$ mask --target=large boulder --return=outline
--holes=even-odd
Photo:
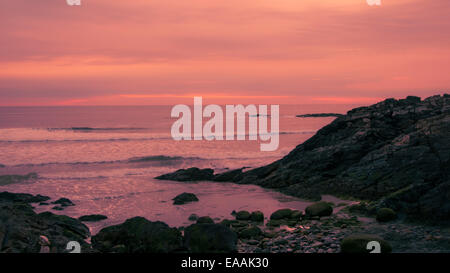
[[[196,221],[197,224],[213,224],[214,222],[212,218],[208,216],[201,216],[203,217],[198,217],[198,219]]]
[[[341,253],[370,253],[374,249],[367,244],[370,242],[377,242],[380,244],[381,250],[380,248],[381,253],[389,253],[393,250],[389,243],[380,237],[376,235],[368,234],[354,234],[356,235],[351,235],[345,238],[341,242]]]
[[[287,208],[285,209],[280,209],[271,214],[270,219],[272,220],[289,219],[290,219],[292,212],[292,210]]]
[[[180,194],[176,196],[176,197],[171,200],[175,201],[172,203],[175,205],[179,205],[186,204],[186,203],[199,201],[199,200],[195,194],[191,193],[185,193],[187,192]]]
[[[244,211],[240,211],[236,213],[236,220],[249,220],[251,216],[251,215],[248,211],[242,210]]]
[[[178,170],[172,173],[165,174],[154,178],[156,179],[163,180],[184,181],[205,181],[212,180],[214,177],[213,172],[214,174],[214,170],[209,168],[205,169],[201,169],[194,167],[193,168],[183,169]]]
[[[309,206],[305,209],[305,213],[307,217],[312,217],[319,216],[317,217],[330,216],[333,212],[333,208],[329,203],[325,202],[318,202]]]
[[[376,220],[379,222],[388,222],[396,219],[397,217],[397,215],[394,210],[393,210],[389,208],[382,208],[377,211]]]
[[[121,224],[104,228],[96,235],[92,237],[92,246],[101,252],[107,253],[112,252],[141,253],[170,253],[178,251],[182,248],[182,237],[180,231],[175,228],[171,228],[166,224],[160,221],[152,222],[142,217],[135,217],[127,220]]]
[[[264,216],[263,212],[259,211],[256,211],[252,212],[250,216],[250,220],[254,222],[263,222],[264,220]]]
[[[194,224],[184,229],[184,244],[187,249],[191,252],[196,253],[229,253],[236,252],[237,234],[229,228],[224,225],[220,224]]]

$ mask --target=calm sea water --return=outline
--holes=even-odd
[[[0,163],[6,167],[0,168],[0,174],[25,174],[31,172],[38,172],[39,180],[0,186],[0,191],[23,192],[46,195],[54,198],[67,197],[77,204],[61,212],[52,210],[52,212],[78,217],[82,215],[98,213],[108,215],[108,220],[88,225],[94,233],[104,226],[119,223],[132,216],[143,216],[151,220],[161,220],[173,226],[188,225],[188,215],[195,213],[201,216],[208,215],[214,218],[230,218],[233,210],[262,210],[267,215],[279,208],[289,207],[302,210],[309,203],[252,185],[236,185],[229,183],[213,183],[209,182],[185,183],[154,180],[155,176],[182,168],[193,167],[212,168],[219,172],[244,166],[252,168],[267,164],[281,158],[296,146],[312,136],[318,129],[331,122],[334,118],[296,118],[297,114],[331,112],[344,113],[355,106],[349,105],[280,105],[280,148],[273,152],[261,152],[258,141],[174,141],[170,134],[171,125],[176,119],[170,118],[171,106],[39,107],[0,107]],[[183,192],[191,192],[197,195],[201,201],[181,206],[173,206],[170,199]],[[36,211],[51,210],[50,206],[37,206]]]

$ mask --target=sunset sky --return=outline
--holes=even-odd
[[[400,98],[409,95],[427,96],[450,91],[450,0],[382,0],[382,6],[370,6],[363,0],[136,0],[130,1],[108,0],[82,0],[82,6],[68,6],[65,0],[0,0],[0,105],[102,105],[167,104],[192,102],[192,96],[197,95],[218,103],[348,103],[369,104],[388,97]]]

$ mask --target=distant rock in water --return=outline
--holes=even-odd
[[[214,175],[214,170],[208,168],[204,169],[200,169],[195,167],[187,169],[181,169],[174,172],[155,177],[155,179],[163,180],[182,181],[203,181],[232,182],[236,182],[242,179],[243,170],[244,168],[233,170],[218,174]]]
[[[30,173],[26,175],[1,175],[0,178],[0,186],[5,185],[22,182],[25,181],[35,179],[39,176],[35,173]]]
[[[159,155],[157,156],[138,157],[135,157],[131,158],[127,161],[134,163],[140,162],[159,161],[163,161],[178,160],[182,160],[183,158],[184,157],[173,156],[175,157]]]
[[[63,207],[72,206],[76,205],[72,202],[72,201],[66,198],[61,198],[53,202],[50,203],[60,205]]]
[[[310,114],[296,115],[296,117],[304,118],[315,117],[339,117],[344,116],[343,114],[333,113],[319,113],[315,114]]]
[[[98,214],[94,214],[90,215],[85,215],[78,218],[78,220],[85,222],[94,222],[104,220],[108,218],[107,216]]]
[[[213,177],[214,170],[210,169],[201,169],[193,167],[194,168],[176,170],[178,171],[171,173],[162,175],[155,178],[156,179],[164,180],[183,181],[193,181],[212,180],[214,176]]]
[[[186,204],[186,203],[199,201],[199,200],[195,194],[191,193],[186,193],[186,192],[179,195],[172,199],[174,201],[173,204],[175,205],[179,205]]]
[[[435,96],[422,100],[418,97],[411,96],[401,100],[389,99],[368,107],[355,108],[321,129],[312,137],[298,146],[285,157],[269,165],[243,173],[243,178],[237,183],[253,184],[276,189],[284,193],[308,199],[320,200],[320,194],[330,194],[360,198],[373,201],[380,208],[387,207],[416,219],[441,220],[450,220],[450,94],[441,96]]]

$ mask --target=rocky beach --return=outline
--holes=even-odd
[[[337,118],[281,159],[265,166],[251,169],[241,168],[215,173],[215,169],[190,167],[155,177],[162,182],[170,180],[186,183],[209,181],[216,183],[252,184],[307,200],[311,203],[303,210],[284,208],[265,214],[259,210],[230,211],[230,218],[214,218],[204,215],[185,215],[189,224],[175,227],[158,220],[136,216],[118,224],[105,227],[92,235],[87,223],[106,221],[109,215],[94,214],[84,215],[76,218],[63,215],[65,210],[79,205],[64,196],[53,198],[43,195],[5,192],[0,192],[0,252],[70,252],[66,244],[72,240],[80,243],[82,252],[107,253],[217,253],[228,252],[251,253],[351,253],[369,252],[366,246],[369,241],[379,241],[382,252],[433,253],[450,251],[450,179],[450,95],[428,97],[423,100],[412,96],[399,100],[389,99],[371,106],[354,109]],[[180,192],[172,197],[171,205],[180,207],[199,202],[203,199],[190,192]],[[40,174],[0,175],[0,185],[11,185],[37,179]],[[37,207],[48,207],[54,211],[36,212]],[[330,195],[341,198],[330,201],[323,197]]]

